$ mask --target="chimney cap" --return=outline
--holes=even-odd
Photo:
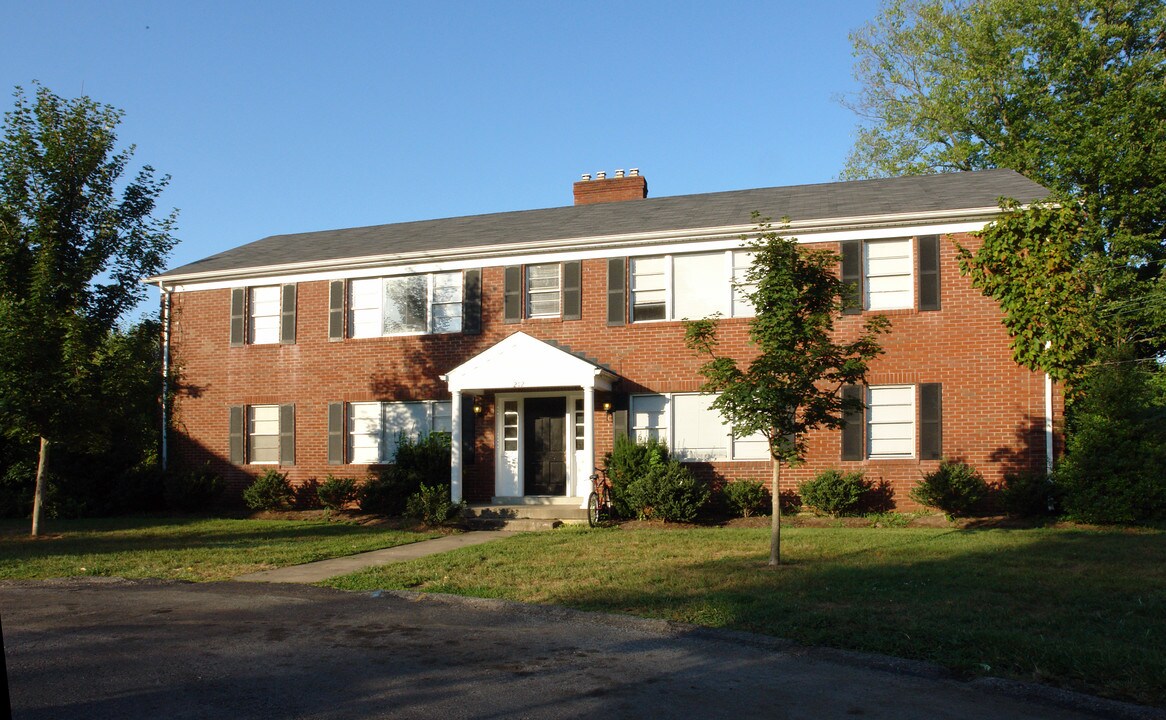
[[[583,173],[581,177],[581,180],[585,182],[591,180],[593,176],[589,173]]]
[[[606,179],[606,171],[597,171],[596,174],[596,179],[603,180],[601,179]]]

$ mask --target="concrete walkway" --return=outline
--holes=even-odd
[[[453,550],[457,548],[476,545],[512,536],[515,532],[503,531],[471,531],[463,533],[337,558],[243,575],[234,579],[244,582],[310,584],[322,581],[328,578],[348,574],[372,567],[410,560]]]

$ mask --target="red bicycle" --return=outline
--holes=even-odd
[[[589,476],[593,485],[593,489],[588,498],[588,507],[587,514],[589,526],[596,527],[612,520],[615,516],[612,498],[611,483],[604,468]]]

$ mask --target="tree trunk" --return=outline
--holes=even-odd
[[[779,486],[780,460],[774,458],[772,465],[772,486],[771,490],[772,500],[771,525],[771,542],[769,562],[769,566],[774,567],[780,565],[780,497]]]
[[[47,481],[47,472],[50,444],[46,438],[40,437],[40,450],[34,495],[34,502],[32,516],[31,537],[38,537],[40,517],[42,513],[44,492]]]

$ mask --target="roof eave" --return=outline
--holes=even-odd
[[[680,239],[703,240],[745,235],[757,231],[757,224],[737,225],[650,232],[614,234],[457,248],[447,248],[405,253],[391,253],[357,257],[256,266],[180,274],[165,273],[145,278],[143,282],[166,285],[231,280],[333,270],[340,271],[440,260],[481,259],[550,250],[591,250],[668,243]],[[1001,214],[998,205],[954,210],[887,214],[782,222],[774,221],[773,228],[784,235],[801,235],[879,227],[894,228],[938,222],[960,222],[987,221]]]

